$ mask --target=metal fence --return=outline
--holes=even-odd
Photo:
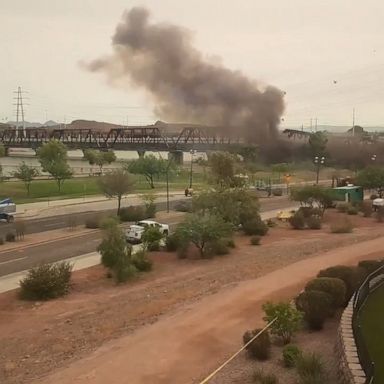
[[[360,363],[366,375],[366,384],[372,384],[374,379],[374,363],[370,355],[362,333],[360,317],[365,303],[370,294],[384,283],[384,266],[382,266],[368,276],[364,281],[354,296],[353,305],[352,327]]]

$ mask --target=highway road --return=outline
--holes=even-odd
[[[70,239],[53,241],[45,244],[41,244],[10,251],[0,251],[0,276],[3,276],[28,269],[42,262],[53,262],[70,258],[86,254],[95,251],[101,240],[101,232],[94,232],[79,236],[75,236]],[[292,207],[292,202],[287,198],[270,198],[261,201],[261,212],[265,212]],[[65,219],[52,218],[48,218],[33,220],[37,221],[40,228],[44,228],[45,224],[52,225],[51,230],[55,224],[58,229],[63,222],[66,225]],[[94,211],[90,213],[85,213],[80,217],[84,220],[90,214],[94,215]],[[29,228],[33,231],[33,223],[28,223]],[[171,221],[167,223],[171,225],[171,227],[177,223]]]
[[[104,209],[96,212],[95,210],[50,216],[40,217],[29,219],[24,219],[25,227],[25,235],[30,234],[68,227],[69,219],[71,217],[75,217],[77,225],[84,225],[88,217],[92,217],[98,214],[115,214],[116,209]],[[282,203],[289,201],[288,197],[273,197],[269,198],[264,198],[260,199],[261,211],[278,209]],[[8,224],[4,222],[0,222],[0,237],[5,237],[6,233],[14,231],[14,224]],[[175,206],[176,204],[185,199],[183,196],[179,198],[174,198],[169,202],[171,211]],[[166,210],[166,201],[157,202],[157,211]],[[16,220],[18,220],[16,215]]]

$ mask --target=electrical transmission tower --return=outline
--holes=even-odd
[[[25,104],[23,102],[23,95],[24,91],[22,91],[20,86],[19,86],[17,91],[13,92],[18,95],[13,99],[18,101],[17,102],[13,104],[16,105],[16,132],[18,136],[22,136],[21,135],[22,132],[25,137],[26,131],[25,123],[24,108]],[[22,125],[22,130],[20,130],[20,121]]]

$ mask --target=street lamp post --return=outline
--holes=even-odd
[[[315,155],[314,162],[317,166],[316,173],[316,184],[320,183],[319,182],[320,165],[324,165],[325,161],[325,157],[324,156],[320,157]]]
[[[190,150],[191,157],[190,172],[190,179],[189,188],[192,189],[193,173],[193,157],[195,153],[195,150],[191,149],[193,150]]]

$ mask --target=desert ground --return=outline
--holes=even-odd
[[[298,293],[307,280],[315,276],[320,269],[336,264],[355,264],[358,260],[382,257],[384,250],[384,224],[377,223],[373,218],[350,217],[356,227],[352,234],[330,234],[329,224],[342,214],[330,210],[322,230],[293,230],[284,224],[271,229],[260,246],[250,246],[248,237],[236,235],[236,247],[229,255],[201,260],[191,254],[189,258],[181,260],[174,253],[156,252],[149,254],[155,264],[153,270],[126,284],[117,286],[107,276],[103,267],[97,266],[74,273],[72,291],[67,297],[47,302],[25,302],[17,299],[17,290],[0,295],[0,381],[5,384],[28,383],[98,383],[163,384],[198,383],[241,346],[243,331],[263,325],[261,306],[266,300],[290,300]],[[250,366],[244,356],[225,369],[212,383],[247,383]],[[337,325],[331,324],[324,334],[331,342]],[[300,340],[309,336],[299,335]]]

